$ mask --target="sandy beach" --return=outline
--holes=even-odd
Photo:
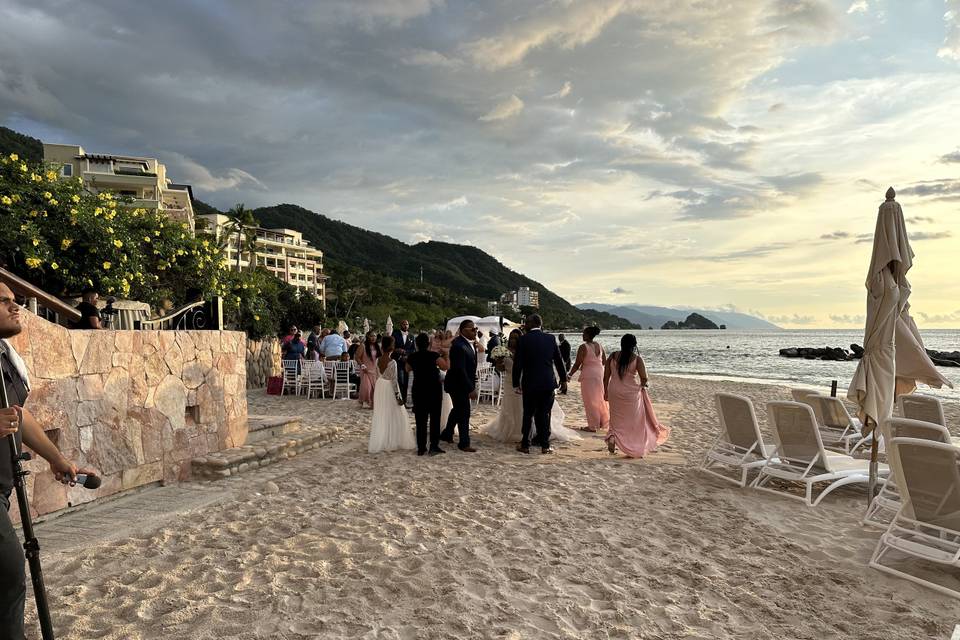
[[[250,391],[250,413],[303,416],[304,423],[343,426],[343,439],[274,468],[279,493],[269,493],[263,469],[244,475],[243,489],[216,503],[145,528],[126,522],[112,540],[75,550],[44,553],[44,569],[59,637],[116,639],[301,638],[877,638],[894,639],[949,638],[960,619],[960,602],[866,567],[879,533],[859,526],[866,495],[862,489],[842,488],[814,509],[779,496],[734,488],[695,470],[718,428],[711,394],[721,390],[740,392],[754,399],[765,431],[765,401],[790,398],[786,387],[653,376],[650,390],[662,422],[673,428],[671,440],[643,461],[608,455],[599,436],[561,447],[555,456],[523,455],[481,436],[474,441],[480,452],[419,458],[411,453],[366,454],[369,414],[353,402],[272,397],[259,390]],[[577,384],[560,400],[572,427],[585,425]],[[947,404],[947,424],[960,425],[960,406]],[[473,420],[480,426],[494,415],[486,405]]]

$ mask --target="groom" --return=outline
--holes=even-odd
[[[477,329],[472,320],[463,320],[460,325],[458,337],[450,344],[449,367],[444,382],[444,388],[451,397],[453,405],[446,426],[439,439],[452,444],[454,427],[458,428],[459,434],[458,448],[465,452],[476,452],[476,449],[470,446],[469,424],[471,409],[471,401],[477,397],[476,385],[477,357],[474,345]]]
[[[550,446],[550,416],[559,379],[560,393],[566,393],[567,387],[566,370],[557,344],[552,336],[542,332],[542,318],[537,313],[527,317],[525,323],[526,334],[520,338],[513,366],[512,375],[515,392],[522,395],[523,414],[522,425],[522,440],[516,450],[529,454],[531,423],[535,421],[537,433],[536,439],[544,454],[553,452]]]

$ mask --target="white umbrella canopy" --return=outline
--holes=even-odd
[[[487,334],[494,333],[500,333],[500,324],[501,316],[491,316],[481,318],[475,322],[478,328]],[[503,333],[507,334],[512,330],[521,326],[505,317],[503,317]]]
[[[348,327],[344,320],[340,320],[337,325],[336,330],[338,334],[342,335],[344,331],[348,330]]]
[[[365,334],[369,333],[370,329],[370,323],[368,318],[364,318],[363,324],[363,328],[364,334]]]
[[[472,320],[476,325],[481,319],[479,316],[469,315],[459,316],[449,319],[446,325],[446,329],[456,334],[461,323],[466,320]]]
[[[392,318],[388,315],[387,319],[386,319],[384,335],[392,335],[394,329],[393,324]]]
[[[926,352],[916,326],[909,313],[911,288],[906,276],[912,265],[914,255],[910,246],[901,206],[895,200],[895,191],[891,186],[886,193],[886,201],[879,207],[870,266],[865,284],[868,291],[863,356],[858,364],[846,396],[857,404],[859,416],[868,429],[880,427],[891,416],[896,395],[911,392],[919,381],[937,388],[950,383],[939,374]],[[875,479],[877,440],[875,436],[871,456],[871,480]]]

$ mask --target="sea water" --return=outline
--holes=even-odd
[[[632,332],[637,338],[639,349],[650,374],[666,374],[806,387],[829,388],[832,380],[838,380],[838,394],[844,395],[857,365],[857,360],[841,362],[779,357],[779,349],[794,347],[840,347],[849,350],[852,343],[863,345],[863,332],[847,330],[795,330],[771,331],[704,330],[639,330]],[[960,350],[960,330],[922,330],[921,334],[927,348],[940,351]],[[952,390],[946,387],[938,391],[921,386],[920,391],[934,394],[946,400],[960,401],[960,368],[938,367],[938,371],[956,387]],[[603,331],[597,339],[608,353],[618,350],[623,331]],[[581,336],[566,334],[573,348],[573,358]]]

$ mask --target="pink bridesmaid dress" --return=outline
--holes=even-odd
[[[360,376],[361,380],[358,392],[358,399],[362,407],[365,404],[372,408],[373,404],[374,391],[379,375],[376,359],[371,360],[365,353],[363,363],[366,367],[361,370]]]
[[[598,353],[600,347],[594,343],[587,343],[579,377],[583,402],[587,421],[587,431],[596,431],[607,428],[610,418],[608,403],[604,398],[603,380],[604,370],[604,365]]]
[[[615,358],[611,363],[612,372],[608,385],[610,416],[609,431],[605,441],[612,442],[628,457],[641,457],[654,450],[668,439],[670,430],[658,422],[647,390],[641,386],[637,370],[638,358],[634,358],[628,366],[622,379],[619,375]]]

